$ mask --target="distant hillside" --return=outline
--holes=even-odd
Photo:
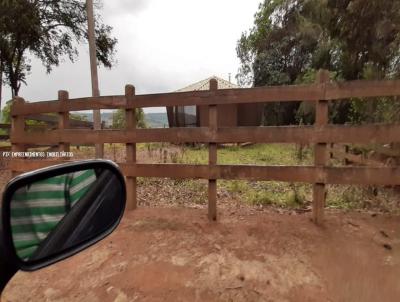
[[[103,121],[107,121],[108,120],[112,121],[113,113],[111,112],[102,112],[101,114],[101,118]],[[86,116],[87,120],[89,121],[93,121],[93,116],[92,112],[87,112],[89,113],[79,113],[79,115]]]
[[[165,113],[146,113],[145,116],[145,120],[147,124],[150,128],[168,128],[168,121],[167,114]]]
[[[145,116],[145,120],[147,124],[150,128],[164,128],[164,127],[168,128],[168,121],[167,114],[165,113],[146,113]],[[106,125],[112,125],[113,113],[114,112],[102,112],[101,115],[101,119],[106,122]],[[79,115],[85,116],[88,121],[93,121],[93,116],[91,112],[87,112],[89,113],[79,113]]]

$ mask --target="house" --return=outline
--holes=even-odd
[[[262,117],[263,105],[258,103],[253,104],[237,104],[217,105],[218,117],[218,127],[254,126],[260,126]],[[208,127],[208,106],[175,106],[173,107],[166,107],[167,111],[169,127]],[[218,85],[218,89],[240,89],[240,87],[230,82],[215,76],[213,76],[180,89],[176,92],[183,92],[205,90],[209,90],[209,83],[211,79],[217,80]]]

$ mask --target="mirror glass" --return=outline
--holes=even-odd
[[[96,237],[115,225],[122,213],[124,206],[124,202],[122,194],[124,184],[114,171],[103,168],[95,168],[93,169],[81,170],[59,175],[56,172],[54,176],[44,179],[36,180],[31,183],[25,183],[15,190],[10,203],[10,220],[13,243],[18,257],[25,262],[40,260],[50,256],[59,254],[70,248],[75,247]]]

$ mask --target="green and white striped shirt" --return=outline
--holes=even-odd
[[[22,259],[28,259],[35,251],[40,244],[67,213],[74,204],[86,193],[90,186],[97,179],[93,170],[86,170],[54,177],[39,181],[17,190],[14,195],[11,204],[11,225],[14,245],[18,255]]]

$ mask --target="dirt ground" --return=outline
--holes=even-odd
[[[220,191],[218,199],[218,222],[207,221],[206,205],[194,201],[193,191],[183,192],[182,186],[167,185],[161,180],[156,182],[142,184],[138,190],[139,209],[125,214],[124,219],[114,233],[96,245],[73,257],[52,266],[33,273],[19,272],[8,285],[2,296],[2,301],[167,301],[357,301],[400,301],[400,218],[376,213],[364,213],[327,210],[325,227],[317,227],[310,221],[311,213],[249,206]],[[10,177],[9,170],[1,170],[0,175],[0,186],[1,190]]]
[[[310,220],[310,213],[278,212],[272,209],[257,210],[251,207],[222,206],[219,212],[219,221],[212,223],[207,220],[205,207],[190,208],[176,207],[144,207],[126,214],[122,222],[115,232],[101,242],[78,255],[45,269],[32,273],[19,272],[11,281],[3,294],[3,301],[229,301],[397,301],[400,296],[400,236],[399,217],[384,216],[380,214],[328,212],[325,228],[317,227]]]

